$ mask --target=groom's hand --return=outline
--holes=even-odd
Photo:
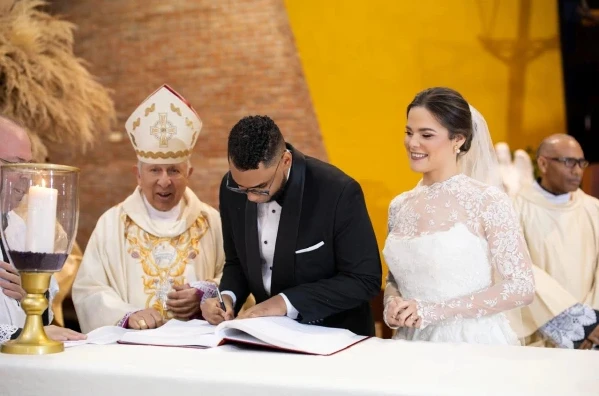
[[[223,311],[220,305],[218,298],[210,298],[201,303],[200,308],[204,319],[213,325],[217,325],[222,322],[228,320],[234,319],[233,301],[230,295],[224,294],[222,297],[225,305],[226,311]]]
[[[287,313],[287,308],[284,300],[282,296],[278,295],[272,297],[265,301],[250,308],[238,316],[238,319],[261,317],[272,316],[285,316]]]

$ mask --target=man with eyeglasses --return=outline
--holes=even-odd
[[[25,320],[25,314],[20,305],[20,301],[26,294],[22,287],[19,273],[8,261],[4,243],[0,238],[0,343],[17,338]],[[15,122],[4,117],[0,116],[0,163],[0,167],[7,164],[30,162],[32,158],[31,143],[26,131]],[[51,320],[50,308],[43,315],[46,333],[50,338],[61,341],[82,339],[86,337],[72,330],[48,324]],[[13,194],[14,198],[19,200],[18,204],[26,194],[26,184],[18,194]],[[51,288],[57,289],[57,282],[53,277]]]
[[[222,310],[217,299],[206,300],[202,305],[202,312],[205,319],[214,324],[231,319],[238,313],[250,293],[255,297],[256,305],[239,314],[239,318],[271,316],[287,316],[302,323],[349,329],[356,334],[374,335],[374,325],[369,300],[379,293],[381,285],[381,264],[377,244],[360,185],[336,167],[305,155],[285,141],[278,127],[273,120],[265,116],[250,116],[242,119],[231,130],[228,140],[229,171],[223,179],[220,190],[220,205],[226,262],[220,287],[227,310]]]
[[[87,332],[103,326],[115,325],[138,330],[158,328],[171,318],[182,320],[201,318],[200,305],[202,300],[216,295],[217,285],[222,274],[224,259],[220,216],[216,210],[200,200],[187,185],[192,171],[190,157],[202,127],[202,121],[189,103],[169,86],[164,85],[149,96],[135,109],[126,122],[125,127],[137,156],[138,164],[135,170],[138,186],[129,197],[103,214],[91,236],[83,256],[82,263],[73,287],[73,299],[82,331]]]
[[[532,335],[526,344],[538,346],[555,346],[569,348],[590,349],[599,344],[599,330],[597,326],[599,303],[599,200],[586,194],[579,188],[584,170],[589,164],[579,143],[570,135],[557,134],[548,137],[541,142],[537,152],[537,164],[541,177],[530,186],[523,188],[515,198],[515,205],[519,212],[524,233],[535,268],[536,298],[530,306],[523,308],[523,320],[528,333]]]

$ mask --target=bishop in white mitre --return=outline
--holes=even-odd
[[[190,163],[190,157],[201,130],[202,121],[187,101],[165,84],[143,101],[126,122],[126,130],[137,155],[137,187],[129,197],[103,214],[100,218],[89,240],[72,290],[73,300],[82,331],[88,332],[102,326],[115,325],[136,329],[157,328],[171,318],[186,320],[201,317],[200,304],[202,300],[216,295],[216,288],[222,274],[224,257],[220,215],[216,210],[200,200],[188,186],[189,177],[193,170]]]

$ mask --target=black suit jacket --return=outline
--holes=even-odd
[[[284,293],[294,307],[299,311],[299,322],[347,329],[359,335],[374,335],[374,325],[369,301],[380,292],[382,272],[379,251],[360,185],[334,166],[304,155],[290,145],[286,145],[292,153],[293,159],[290,176],[286,186],[275,248],[271,288],[271,296]],[[235,310],[239,311],[250,293],[256,298],[257,304],[269,298],[263,285],[257,226],[257,204],[248,201],[246,196],[226,189],[226,174],[220,186],[220,210],[226,259],[220,289],[234,292],[237,298]],[[322,246],[309,252],[296,254],[297,250],[314,246],[324,241]]]

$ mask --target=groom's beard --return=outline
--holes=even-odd
[[[284,175],[284,177],[282,181],[281,186],[277,192],[271,196],[270,195],[270,199],[267,202],[277,201],[280,205],[282,204],[282,200],[281,199],[284,195],[288,179],[286,175]]]

